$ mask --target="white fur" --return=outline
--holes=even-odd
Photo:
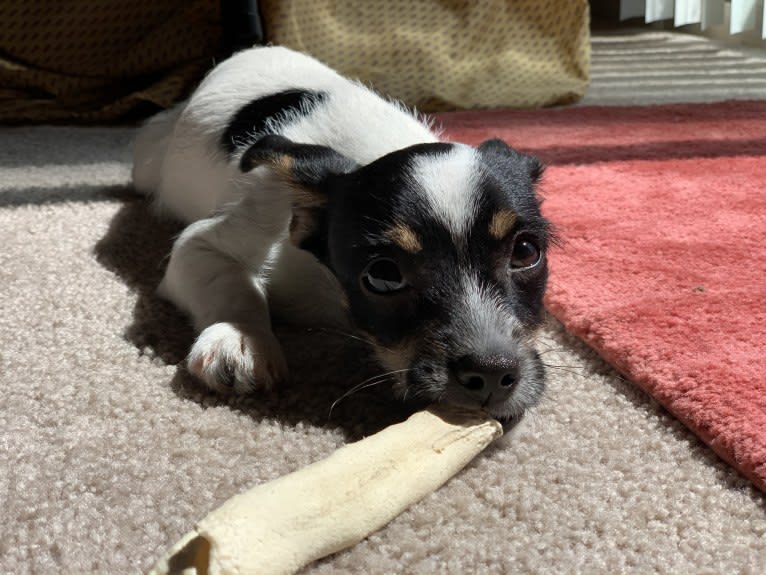
[[[450,230],[457,245],[461,245],[474,220],[478,204],[478,196],[479,184],[482,172],[477,150],[467,145],[455,145],[448,153],[438,156],[421,156],[416,158],[411,167],[410,177],[427,200],[434,214],[441,219],[446,228]]]
[[[479,279],[469,271],[464,271],[461,275],[461,284],[460,293],[456,300],[454,314],[459,326],[459,333],[466,335],[461,341],[466,347],[463,353],[470,355],[482,356],[493,350],[500,351],[513,340],[514,331],[520,327],[513,315],[496,295],[481,286]]]
[[[155,190],[160,207],[189,222],[206,217],[223,204],[237,199],[238,156],[230,162],[218,147],[221,135],[236,112],[252,100],[292,88],[322,91],[329,95],[325,103],[300,121],[283,126],[279,133],[295,142],[326,145],[363,165],[392,151],[418,143],[439,141],[437,135],[424,123],[396,104],[385,100],[359,83],[350,81],[311,57],[282,47],[267,47],[243,51],[223,62],[208,75],[187,102],[149,123],[139,136],[135,150],[134,182],[140,190]],[[154,169],[159,157],[163,157],[161,170]],[[173,134],[168,138],[163,136],[164,129]]]
[[[337,280],[312,257],[292,246],[286,239],[291,212],[284,191],[267,168],[259,168],[246,175],[239,172],[239,155],[229,158],[220,148],[221,136],[237,111],[252,100],[289,89],[298,88],[325,92],[328,97],[308,115],[283,119],[277,127],[280,134],[296,142],[326,145],[363,165],[389,152],[419,143],[439,141],[429,126],[396,104],[384,100],[360,84],[344,78],[312,58],[279,46],[243,51],[220,64],[205,79],[187,102],[154,118],[140,132],[135,143],[133,177],[136,188],[155,197],[157,208],[190,224],[175,243],[159,292],[187,312],[201,333],[189,355],[188,368],[212,387],[219,387],[220,373],[235,374],[237,392],[251,386],[267,387],[284,374],[284,360],[270,328],[270,308],[294,322],[344,325],[346,316],[337,293]]]

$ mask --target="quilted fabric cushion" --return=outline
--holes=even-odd
[[[27,0],[23,2],[0,2],[0,122],[49,121],[99,121],[116,119],[132,111],[144,101],[164,108],[185,95],[211,65],[219,48],[220,34],[220,8],[218,0],[120,0],[105,2],[70,0],[64,3],[51,0]]]
[[[346,75],[371,84],[379,91],[424,111],[431,111],[481,107],[528,107],[570,103],[582,96],[587,86],[590,57],[589,6],[587,0],[487,0],[480,2],[465,0],[394,0],[367,2],[348,0],[262,0],[261,7],[268,41],[309,53]]]

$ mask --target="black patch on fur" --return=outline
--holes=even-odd
[[[509,268],[515,233],[523,232],[534,239],[544,253],[548,245],[548,222],[541,216],[534,188],[542,168],[535,158],[519,153],[500,141],[493,141],[479,148],[485,172],[480,181],[478,213],[464,246],[457,245],[444,223],[433,214],[428,201],[409,176],[409,167],[415,158],[425,155],[438,156],[449,153],[454,145],[446,143],[422,144],[394,152],[336,180],[329,194],[327,242],[330,260],[326,262],[345,287],[358,325],[366,332],[374,334],[382,345],[392,345],[420,331],[426,324],[446,348],[454,335],[454,299],[461,289],[462,276],[469,270],[485,289],[508,307],[525,326],[533,327],[542,320],[542,301],[547,275],[546,257],[533,269],[510,273]],[[405,276],[418,283],[396,295],[371,297],[362,292],[358,279],[359,272],[375,257],[391,258],[397,262]],[[414,254],[408,253],[386,237],[386,232],[397,223],[406,224],[422,239],[423,250]],[[518,217],[511,234],[499,240],[491,235],[488,226],[493,214],[500,209],[511,209]],[[349,238],[355,238],[349,250]]]
[[[310,195],[294,204],[294,224],[307,232],[291,235],[294,243],[318,257],[336,276],[346,293],[354,323],[380,345],[393,349],[405,343],[415,356],[406,379],[414,394],[430,400],[452,389],[449,364],[466,353],[465,312],[455,299],[461,297],[466,274],[497,302],[499,314],[516,318],[528,331],[542,320],[542,301],[547,275],[546,256],[533,268],[512,272],[509,267],[515,237],[520,232],[535,240],[544,254],[549,240],[549,225],[540,212],[535,186],[543,168],[538,161],[496,140],[480,145],[481,177],[477,179],[478,195],[476,219],[464,241],[455,241],[451,231],[432,209],[420,182],[412,180],[412,162],[426,155],[435,158],[451,153],[455,145],[447,143],[421,144],[393,152],[361,167],[328,147],[294,143],[278,135],[267,135],[243,153],[240,168],[246,172],[265,162],[273,162],[297,185],[310,191]],[[514,400],[517,411],[534,403],[543,389],[543,367],[533,349],[499,327],[489,331],[487,341],[478,352],[518,361],[523,368],[525,391]],[[408,283],[404,289],[385,295],[369,293],[359,275],[376,257],[394,260]],[[412,254],[391,239],[390,229],[404,223],[420,237],[423,249]],[[500,239],[493,237],[488,226],[494,214],[503,209],[511,210],[517,216],[511,233]]]
[[[538,355],[524,337],[542,321],[542,302],[548,272],[545,254],[538,265],[524,270],[510,269],[514,241],[519,233],[536,242],[544,255],[549,242],[549,224],[541,214],[535,187],[543,169],[539,161],[495,140],[479,146],[481,177],[476,180],[478,188],[464,193],[477,193],[476,218],[465,238],[456,239],[446,224],[433,210],[420,182],[413,180],[411,166],[416,158],[449,154],[455,144],[442,143],[422,144],[396,151],[349,173],[336,175],[323,181],[328,198],[320,241],[326,242],[326,251],[313,250],[334,273],[344,288],[355,325],[391,354],[402,349],[413,356],[405,379],[410,395],[432,400],[439,398],[477,403],[455,379],[449,365],[467,353],[500,358],[519,363],[523,390],[487,405],[498,414],[518,416],[538,399],[544,387],[544,370]],[[465,279],[476,283],[497,310],[499,324],[489,325],[481,343],[467,340],[466,321],[471,321],[473,312],[456,299],[465,297]],[[389,294],[369,293],[360,277],[362,270],[378,257],[395,261],[408,286]],[[390,230],[399,224],[407,225],[421,239],[422,249],[412,254],[392,240]],[[510,234],[498,239],[492,235],[488,226],[497,210],[510,210],[517,216]]]
[[[450,152],[454,145],[446,143],[431,143],[417,145],[393,152],[343,177],[329,197],[328,213],[329,217],[328,252],[334,256],[328,264],[345,287],[359,327],[377,337],[384,345],[394,343],[415,332],[418,326],[429,320],[441,320],[442,306],[434,306],[428,290],[420,291],[443,269],[457,269],[457,259],[449,231],[434,217],[427,200],[409,177],[410,167],[415,158],[426,155],[439,156]],[[389,257],[398,262],[405,275],[423,277],[423,286],[414,286],[398,295],[370,297],[363,292],[358,280],[359,272],[375,257]],[[385,235],[398,221],[412,228],[423,241],[425,249],[423,254],[410,254]],[[356,238],[349,250],[349,238]]]
[[[544,166],[536,157],[521,153],[509,146],[503,141],[499,139],[493,139],[483,142],[478,148],[487,164],[510,178],[511,182],[521,180],[530,180],[534,184],[540,180],[544,171]]]
[[[504,260],[501,265],[508,266],[516,233],[523,232],[528,238],[533,239],[543,254],[541,262],[533,268],[512,272],[505,276],[480,275],[483,283],[497,290],[522,324],[531,327],[541,324],[543,316],[543,298],[547,283],[548,271],[546,255],[551,236],[550,224],[540,213],[540,201],[535,189],[542,176],[545,167],[536,157],[518,152],[501,140],[495,139],[484,142],[479,148],[486,171],[481,183],[483,199],[475,225],[471,232],[472,260],[476,262],[485,254],[494,254]],[[513,232],[506,237],[498,240],[488,233],[487,224],[497,208],[511,208],[517,217]]]
[[[221,138],[220,145],[230,156],[239,148],[247,144],[252,135],[265,132],[269,120],[292,113],[309,112],[325,99],[327,95],[323,92],[295,89],[291,89],[254,100],[244,106],[234,115]]]

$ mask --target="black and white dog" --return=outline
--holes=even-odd
[[[187,358],[188,370],[211,388],[241,393],[273,385],[286,376],[285,358],[271,328],[271,313],[290,322],[352,329],[371,344],[383,367],[396,375],[395,391],[401,395],[482,407],[501,420],[515,418],[540,399],[545,371],[531,340],[542,319],[542,302],[547,276],[546,252],[550,227],[540,213],[535,187],[543,169],[538,161],[494,139],[475,147],[441,141],[427,122],[307,56],[278,46],[240,52],[214,68],[187,102],[150,120],[136,138],[133,176],[136,189],[154,195],[158,207],[189,224],[174,245],[159,292],[189,314],[200,333]]]

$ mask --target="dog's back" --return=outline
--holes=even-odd
[[[137,190],[155,195],[158,208],[188,222],[207,217],[223,204],[237,199],[237,184],[242,178],[238,165],[239,159],[246,148],[265,134],[278,134],[297,142],[328,146],[360,164],[365,164],[392,151],[419,143],[439,140],[428,125],[397,104],[385,100],[359,83],[348,80],[311,57],[280,47],[264,47],[243,51],[219,65],[204,80],[188,101],[154,118],[145,125],[136,140],[133,178]]]

